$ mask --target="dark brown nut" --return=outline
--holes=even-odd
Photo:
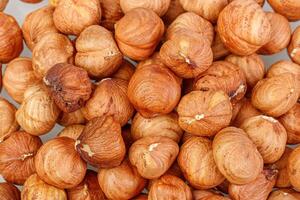
[[[299,193],[292,189],[278,189],[280,190],[276,190],[271,193],[268,199],[269,200],[296,200],[300,199],[300,193]]]
[[[181,179],[185,179],[184,178],[183,174],[179,166],[177,161],[174,161],[173,165],[172,165],[164,175],[170,175],[175,176]]]
[[[286,48],[289,44],[292,32],[289,22],[285,17],[279,14],[271,12],[267,12],[266,14],[270,22],[271,26],[271,37],[268,43],[266,43],[263,47],[259,49],[258,53],[268,55],[275,54]]]
[[[148,200],[148,196],[143,194],[140,195],[135,197],[130,200]]]
[[[126,125],[122,127],[122,132],[121,132],[126,148],[126,150],[129,150],[130,146],[132,145],[134,141],[133,141],[131,133],[131,129],[130,124],[126,124]]]
[[[71,42],[67,36],[57,33],[50,33],[52,34],[47,34],[43,36],[35,46],[33,50],[32,57],[32,62],[34,71],[36,76],[40,79],[42,79],[46,74],[48,70],[56,64],[61,63],[72,63],[73,61],[74,48]]]
[[[76,142],[76,150],[80,153],[81,157],[85,160],[90,164],[96,167],[107,168],[115,167],[120,165],[125,156],[126,152],[126,148],[121,133],[121,128],[120,124],[115,121],[112,116],[103,116],[92,119],[86,126]]]
[[[80,109],[74,112],[68,113],[64,113],[62,112],[57,121],[60,125],[65,126],[67,126],[77,124],[85,124],[86,122],[86,118],[85,120],[84,116],[82,112],[82,109]]]
[[[170,3],[169,7],[166,13],[162,18],[164,20],[165,24],[169,25],[170,24],[181,14],[185,12],[180,3],[180,0],[171,0]]]
[[[171,166],[176,159],[179,152],[178,144],[171,139],[166,137],[158,136],[152,137],[145,137],[138,140],[131,145],[129,152],[129,158],[132,165],[136,167],[140,175],[145,178],[150,179],[154,179],[159,177],[165,173]]]
[[[270,5],[274,10],[276,12],[284,16],[290,21],[296,21],[300,19],[300,2],[292,0],[268,0],[268,2]]]
[[[67,137],[57,137],[51,140],[50,140],[43,145],[39,150],[35,157],[35,165],[36,171],[38,175],[42,180],[51,185],[63,189],[67,189],[72,188],[80,184],[84,178],[87,169],[87,165],[80,157],[75,148],[75,140]]]
[[[285,128],[287,132],[287,143],[290,144],[296,144],[300,143],[300,103],[296,103],[290,110],[279,118],[279,120]]]
[[[42,142],[39,137],[33,136],[25,132],[13,132],[11,136],[0,144],[0,173],[3,177],[3,178],[9,182],[20,185],[24,184],[25,180],[35,172],[34,159],[38,150],[42,146]]]
[[[186,142],[188,140],[193,137],[198,137],[196,135],[186,132],[185,131],[182,137],[181,142],[182,144]]]
[[[22,30],[25,42],[27,46],[32,51],[34,47],[44,35],[51,33],[58,33],[58,31],[54,24],[53,19],[53,13],[55,9],[55,8],[51,6],[47,6],[36,10],[28,14],[26,17],[22,27]]]
[[[148,65],[138,68],[132,77],[129,83],[128,88],[128,96],[131,102],[137,111],[144,117],[149,118],[154,116],[158,114],[166,114],[171,112],[175,108],[178,103],[180,99],[181,93],[181,87],[179,78],[174,75],[170,70],[165,67],[155,64],[151,64],[153,65]]]
[[[211,46],[213,53],[213,60],[216,61],[221,59],[230,54],[230,52],[225,46],[221,39],[220,35],[217,30],[217,27],[215,27],[215,35],[214,39],[212,43],[212,48]]]
[[[0,62],[3,63],[7,63],[19,56],[23,49],[23,40],[22,31],[14,17],[11,16],[2,12],[0,14],[0,36],[1,40],[0,49]]]
[[[120,2],[120,0],[100,0],[102,13],[101,25],[109,30],[113,31],[115,23],[123,17],[123,13],[121,9]]]
[[[51,95],[53,98],[57,106],[64,112],[68,113],[73,112],[79,109],[84,106],[86,101],[89,99],[92,92],[92,84],[90,80],[86,71],[82,69],[71,64],[61,63],[55,65],[47,71],[46,75],[43,80],[45,84],[50,90]]]
[[[287,170],[288,168],[288,173],[291,185],[297,190],[299,190],[300,188],[300,161],[300,148],[299,146],[293,150],[289,157],[288,161]]]
[[[160,179],[153,180],[148,196],[148,200],[169,199],[191,200],[193,199],[192,193],[190,188],[189,187],[184,181],[179,178],[175,176],[169,175],[164,175],[159,178]]]
[[[272,65],[271,66],[268,70],[267,75],[268,78],[276,76],[287,73],[293,74],[297,79],[300,83],[300,65],[297,64],[287,60],[282,60],[277,62]]]
[[[300,65],[300,61],[299,57],[300,53],[300,27],[297,27],[293,33],[292,38],[288,47],[288,52],[291,59],[296,63]],[[300,6],[299,4],[299,8],[300,10]]]
[[[97,177],[97,173],[91,170],[87,170],[84,180],[77,186],[73,188],[67,190],[68,198],[70,200],[105,200],[106,198],[104,194],[99,185]]]
[[[228,198],[223,196],[223,195],[216,191],[206,190],[194,190],[193,193],[194,200],[232,200]]]
[[[246,78],[242,70],[238,66],[226,61],[218,61],[213,63],[207,71],[196,78],[194,84],[194,90],[206,91],[211,90],[213,91],[222,90],[227,93],[230,98],[233,102],[239,100],[243,98],[247,90]]]
[[[284,74],[276,76],[270,78],[266,78],[259,81],[252,91],[252,96],[251,101],[253,106],[257,108],[266,114],[274,117],[278,117],[284,114],[289,110],[295,105],[297,101],[299,96],[299,91],[300,93],[298,82],[295,76],[291,74]]]
[[[229,125],[232,117],[232,107],[228,96],[222,91],[194,91],[182,97],[177,109],[179,117],[179,126],[184,130],[195,135],[202,136],[212,136],[216,134],[220,130],[225,127]]]
[[[218,169],[213,157],[212,142],[208,139],[200,137],[192,137],[183,144],[180,149],[180,152],[177,159],[180,167],[186,179],[194,189],[204,189],[213,188],[220,184],[224,181],[224,177]]]
[[[134,108],[131,104],[128,98],[127,93],[128,82],[124,80],[118,79],[112,79],[108,78],[106,79],[102,79],[97,85],[96,89],[91,97],[87,102],[85,106],[82,110],[84,115],[86,119],[90,120],[96,117],[100,117],[104,115],[110,115],[119,123],[124,126],[132,116],[134,112]]]
[[[227,48],[233,53],[237,55],[250,55],[256,52],[260,48],[270,41],[271,33],[271,25],[264,11],[255,1],[251,0],[235,0],[223,9],[219,16],[217,25],[220,36],[222,41]]]
[[[247,56],[239,56],[231,54],[225,58],[225,60],[234,64],[240,68],[244,73],[246,80],[248,88],[253,88],[259,80],[263,79],[265,74],[265,66],[263,61],[258,54],[254,54]]]
[[[147,182],[137,171],[135,167],[131,165],[128,159],[126,159],[118,166],[113,168],[107,169],[103,169],[99,170],[98,176],[98,180],[101,188],[109,200],[110,199],[130,199],[139,194],[144,188]]]
[[[6,7],[9,1],[10,0],[0,0],[0,11],[3,12],[1,11],[5,10]]]
[[[101,9],[99,0],[92,0],[88,1],[84,0],[60,0],[57,5],[54,12],[53,17],[54,23],[58,30],[63,33],[70,35],[78,35],[87,27],[91,25],[99,24],[101,17]]]
[[[77,140],[84,129],[86,127],[83,125],[78,124],[74,125],[71,125],[64,128],[57,136],[60,137],[67,137],[71,138],[75,140]]]
[[[121,65],[117,71],[112,75],[112,78],[116,78],[126,80],[124,81],[129,81],[131,78],[135,71],[135,67],[128,61],[124,59],[123,60],[123,61]]]
[[[263,160],[255,145],[243,130],[233,127],[228,127],[221,130],[215,137],[213,141],[213,151],[214,159],[220,172],[225,176],[230,183],[237,184],[247,184],[253,181],[258,177],[261,172],[263,168]]]
[[[0,194],[2,199],[5,200],[19,200],[21,199],[20,194],[20,192],[18,188],[12,184],[8,183],[0,183]]]

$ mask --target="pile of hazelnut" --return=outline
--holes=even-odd
[[[121,200],[270,200],[300,200],[300,145],[300,92],[300,26],[292,33],[290,22],[300,20],[300,0],[267,0],[275,12],[265,12],[262,8],[265,0],[49,0],[49,5],[29,13],[21,27],[14,18],[3,11],[9,0],[0,0],[0,64],[6,64],[1,83],[17,107],[6,99],[0,97],[0,173],[7,183],[0,183],[0,200],[100,200],[104,199]],[[260,55],[273,55],[286,49],[292,60],[281,60],[266,67]],[[43,143],[40,137],[50,132],[57,123],[64,127],[55,137]],[[19,57],[23,49],[23,39],[32,53],[32,58]],[[28,3],[36,3],[42,0],[21,0]],[[15,185],[23,186],[21,193]]]

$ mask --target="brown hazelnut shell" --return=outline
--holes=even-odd
[[[121,9],[120,2],[120,0],[100,0],[102,13],[101,25],[109,30],[114,30],[114,26],[116,22],[122,18],[124,14],[123,13]]]
[[[290,43],[288,47],[288,53],[291,59],[296,63],[300,65],[300,61],[299,57],[300,53],[300,27],[297,27],[293,33]],[[300,8],[300,3],[299,5],[299,10]]]
[[[265,0],[253,0],[256,2],[260,5],[263,6],[265,2]],[[228,0],[229,3],[233,1],[236,1],[234,0]]]
[[[84,125],[76,124],[75,125],[71,125],[64,128],[58,135],[58,137],[67,137],[71,138],[75,140],[77,140],[84,129],[85,127]]]
[[[225,197],[221,194],[219,194],[219,193],[215,191],[205,190],[194,190],[193,193],[194,200],[230,200],[229,198]]]
[[[235,120],[237,116],[241,111],[241,109],[246,100],[246,98],[244,98],[236,102],[232,103],[232,114],[231,123],[232,125]]]
[[[0,194],[2,199],[5,200],[20,200],[21,198],[19,189],[17,187],[10,183],[0,183]]]
[[[122,63],[118,70],[112,75],[112,78],[116,78],[126,80],[124,81],[129,81],[134,73],[135,71],[135,67],[128,61],[124,59],[123,59]]]
[[[300,154],[300,147],[296,147],[290,155],[288,161],[288,163],[287,168],[291,185],[297,190],[299,191],[300,189],[300,158],[299,160]]]
[[[225,46],[221,39],[219,32],[218,34],[217,26],[215,26],[215,36],[213,40],[211,48],[212,48],[213,54],[213,60],[216,61],[221,59],[230,54],[230,52]]]
[[[166,13],[162,18],[164,20],[165,24],[169,25],[170,24],[181,14],[185,12],[180,3],[180,0],[171,0],[170,3],[169,7]]]
[[[67,126],[77,124],[85,124],[86,122],[86,118],[85,120],[84,116],[82,112],[82,109],[80,109],[70,113],[64,113],[62,112],[58,119],[58,123],[63,126]]]
[[[296,21],[300,19],[300,2],[291,0],[268,0],[268,2],[275,12],[276,12],[284,16],[290,21]]]
[[[3,12],[1,11],[5,10],[6,7],[9,1],[10,0],[0,0],[0,11]]]
[[[72,188],[76,186],[81,183],[84,178],[87,168],[87,164],[81,159],[79,154],[75,151],[75,140],[67,137],[57,137],[51,140],[50,140],[43,145],[39,150],[35,157],[35,165],[36,171],[39,177],[44,181],[49,184],[62,189],[67,189]]]
[[[285,60],[281,60],[271,65],[267,72],[267,76],[268,78],[280,75],[287,73],[294,74],[292,75],[296,76],[297,80],[300,81],[300,65],[297,64],[292,62],[292,61]]]
[[[278,189],[280,190],[276,190],[271,193],[268,199],[269,200],[296,200],[300,199],[300,193],[297,192],[291,189]]]

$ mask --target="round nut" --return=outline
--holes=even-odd
[[[296,21],[300,19],[300,2],[292,0],[268,0],[268,2],[270,5],[274,10],[276,12],[284,16],[290,21]]]
[[[100,0],[102,13],[101,23],[101,27],[102,26],[109,30],[113,31],[115,23],[122,18],[124,14],[123,13],[121,9],[120,2],[120,0]]]
[[[18,188],[12,184],[8,183],[0,183],[0,192],[1,198],[5,199],[6,200],[18,200],[22,199],[20,197],[20,192]]]
[[[300,61],[299,57],[300,53],[300,27],[297,27],[293,33],[292,38],[288,47],[288,52],[291,59],[296,63],[300,65]]]

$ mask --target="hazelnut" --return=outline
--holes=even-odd
[[[121,65],[117,71],[112,75],[112,78],[116,78],[126,80],[124,81],[129,81],[134,73],[135,71],[135,67],[128,61],[127,61],[124,59]]]
[[[34,159],[36,154],[38,150],[42,145],[42,141],[39,137],[33,136],[25,132],[21,131],[19,132],[15,132],[11,134],[11,136],[0,144],[0,172],[4,179],[12,183],[20,185],[24,184],[25,180],[35,172]]]
[[[219,14],[228,3],[228,1],[226,0],[212,0],[200,1],[180,0],[180,2],[183,8],[188,11],[193,12],[212,22],[212,23],[216,23],[218,18]]]
[[[92,96],[87,102],[85,106],[82,110],[84,115],[86,119],[90,120],[96,117],[100,117],[104,115],[112,115],[116,121],[121,124],[121,126],[125,125],[132,116],[134,112],[134,109],[129,100],[127,96],[127,90],[128,82],[124,80],[120,79],[112,79],[108,78],[103,80],[99,82]]]
[[[187,184],[182,180],[179,178],[175,176],[169,175],[164,175],[160,177],[160,178],[153,181],[151,188],[149,192],[148,197],[149,200],[168,199],[192,200],[193,198],[191,190]]]
[[[86,121],[82,112],[82,109],[80,109],[70,113],[64,113],[62,112],[58,119],[58,123],[63,126],[67,126],[77,124],[85,124],[86,122]]]
[[[58,33],[58,31],[55,26],[53,20],[53,13],[55,9],[55,8],[50,6],[46,6],[36,10],[28,14],[25,19],[22,28],[22,30],[24,38],[26,44],[30,50],[33,50],[34,46],[38,43],[43,36],[50,33]]]
[[[142,116],[147,118],[152,117],[158,114],[166,114],[171,112],[176,106],[180,100],[181,92],[180,80],[167,68],[156,64],[151,64],[153,65],[148,65],[138,68],[130,80],[128,87],[128,95],[129,99],[135,108]]]
[[[135,8],[144,8],[149,9],[153,11],[159,16],[161,17],[162,16],[166,13],[168,9],[170,4],[170,0],[120,0],[120,3],[122,11],[126,14],[127,13]]]
[[[284,16],[290,21],[296,21],[300,19],[300,2],[292,0],[268,0],[268,2],[275,12],[276,12]]]
[[[243,98],[247,90],[246,78],[242,70],[236,65],[226,61],[217,61],[212,64],[207,71],[196,78],[194,84],[194,90],[206,91],[211,90],[213,91],[222,90],[227,93],[230,98],[233,102],[237,101]]]
[[[264,163],[273,163],[280,159],[284,152],[287,139],[287,134],[285,129],[281,123],[277,120],[272,117],[270,117],[263,115],[258,115],[260,116],[255,116],[247,119],[241,124],[240,128],[244,130],[256,146],[258,150],[262,156]]]
[[[32,66],[32,62],[30,58],[28,58],[20,57],[15,59],[8,63],[3,78],[3,85],[6,90],[11,97],[18,103],[22,103],[22,102],[24,98],[24,94],[27,88],[38,83],[38,80],[34,73]]]
[[[236,102],[232,103],[232,113],[231,124],[233,123],[238,115],[241,111],[241,108],[246,100],[246,98],[244,98]]]
[[[149,137],[144,137],[140,139],[133,143],[129,150],[129,158],[132,165],[136,167],[140,175],[145,178],[150,179],[154,179],[159,177],[165,173],[171,166],[176,159],[179,152],[178,144],[171,139],[166,137],[160,136],[147,136]]]
[[[18,130],[19,128],[19,126],[17,122],[15,117],[16,109],[12,104],[7,101],[7,100],[0,97],[0,142],[1,142],[14,132]]]
[[[77,140],[84,129],[86,127],[83,125],[78,124],[74,125],[71,125],[64,128],[58,135],[60,137],[66,137],[73,138],[71,139]]]
[[[0,64],[0,93],[2,89],[2,64]]]
[[[212,142],[208,139],[201,137],[193,137],[189,139],[181,146],[179,155],[178,156],[178,163],[185,177],[192,187],[198,189],[205,189],[212,188],[222,183],[225,179],[218,169],[213,157]]]
[[[156,13],[149,9],[141,8],[135,8],[126,13],[124,17],[119,20],[115,25],[115,37],[119,47],[122,53],[128,57],[135,60],[144,60],[150,56],[154,51],[162,36],[164,32],[164,26],[163,22]]]
[[[265,2],[265,0],[253,0],[256,2],[260,5],[263,6]],[[228,0],[229,3],[233,1],[236,1],[234,0]]]
[[[290,41],[291,36],[292,32],[289,22],[285,17],[279,14],[270,12],[266,13],[268,19],[269,19],[271,26],[271,37],[268,43],[267,43],[261,48],[257,51],[261,54],[269,55],[278,53],[279,52],[287,47]]]
[[[43,145],[39,150],[35,157],[35,165],[36,171],[39,177],[44,181],[49,184],[62,189],[67,189],[72,188],[76,186],[81,183],[84,178],[86,172],[87,166],[85,162],[81,159],[79,155],[74,148],[76,142],[72,139],[67,137],[57,137],[50,140]]]
[[[18,188],[12,184],[8,183],[0,183],[0,194],[2,199],[7,200],[18,200],[22,199],[20,197],[20,192]]]
[[[72,63],[73,61],[73,56],[74,50],[73,46],[71,42],[68,38],[67,36],[57,33],[50,33],[52,34],[47,34],[43,36],[35,46],[33,50],[32,57],[32,66],[34,70],[36,76],[40,79],[42,79],[46,74],[48,70],[56,64],[61,63]]]
[[[225,197],[221,194],[216,191],[200,190],[194,190],[193,193],[194,200],[230,200],[229,198]]]
[[[7,63],[15,58],[19,56],[23,49],[23,40],[22,31],[14,17],[11,16],[2,12],[0,14],[0,35],[1,39],[0,50],[0,62],[3,63]]]
[[[141,115],[138,112],[135,116],[132,122],[131,129],[131,136],[134,141],[135,141],[141,138],[149,136],[163,136],[168,137],[178,143],[180,140],[183,133],[183,132],[179,125],[178,124],[178,117],[177,113],[173,112],[165,115],[159,115],[149,119],[145,118]]]
[[[73,35],[78,35],[87,27],[91,25],[99,24],[101,17],[101,9],[99,0],[92,0],[88,1],[84,0],[60,0],[57,5],[54,12],[53,17],[54,23],[58,30],[64,34]]]
[[[276,76],[270,78],[266,78],[259,81],[254,88],[252,92],[252,97],[251,99],[253,106],[257,108],[266,114],[275,117],[282,115],[292,108],[296,103],[299,96],[299,89],[296,77],[291,74],[284,74]]]
[[[298,80],[299,82],[300,80],[300,65],[297,64],[287,60],[282,60],[275,63],[269,68],[267,72],[267,76],[268,78],[276,76],[287,73],[293,74]]]
[[[36,85],[32,86],[27,89],[24,94],[24,99],[22,103],[16,113],[16,120],[25,131],[33,135],[42,135],[46,133],[51,130],[54,126],[59,115],[60,111],[54,102],[54,100],[50,97],[48,93],[47,88],[41,84]]]
[[[213,153],[214,159],[220,172],[225,176],[230,183],[237,184],[247,184],[253,181],[258,177],[261,172],[263,168],[263,160],[259,152],[254,144],[243,130],[233,127],[228,127],[221,130],[215,137],[213,141]]]
[[[164,20],[165,24],[169,25],[170,24],[181,14],[185,12],[180,3],[180,0],[171,0],[170,3],[169,7],[166,13],[162,18]]]
[[[87,199],[94,200],[105,200],[106,198],[104,194],[99,185],[97,177],[97,173],[91,170],[87,170],[84,180],[77,186],[73,188],[67,190],[68,198],[70,200],[89,200]]]
[[[112,116],[103,116],[92,119],[86,126],[76,142],[76,150],[80,153],[81,157],[85,160],[90,164],[97,167],[105,168],[109,168],[117,166],[121,163],[124,158],[126,151],[125,144],[122,137],[121,132],[121,128],[120,124],[115,121]]]
[[[67,196],[64,190],[62,189],[57,188],[44,182],[37,174],[32,174],[26,181],[23,187],[23,189],[21,193],[21,199],[24,200],[33,200],[31,199],[39,200],[52,199],[67,200]]]
[[[221,59],[226,56],[230,54],[230,52],[225,46],[221,39],[220,35],[217,30],[217,27],[215,27],[215,36],[211,46],[213,54],[213,60],[216,61]]]
[[[6,10],[5,9],[6,7],[9,1],[10,0],[0,0],[0,11]]]
[[[90,76],[98,78],[102,78],[107,77],[113,74],[118,68],[122,62],[122,55],[118,48],[116,43],[111,32],[100,26],[96,25],[93,25],[88,27],[81,32],[79,36],[76,40],[76,48],[77,52],[75,58],[75,64],[80,67],[84,68],[88,72]]]
[[[120,2],[120,0],[100,0],[102,13],[101,25],[109,30],[113,31],[115,23],[123,17],[123,13],[121,9]]]
[[[98,180],[101,188],[109,200],[110,199],[130,199],[139,194],[144,188],[146,184],[146,180],[139,175],[136,168],[131,165],[128,159],[125,159],[119,166],[108,169],[101,169],[98,174]]]
[[[291,59],[296,63],[300,65],[300,61],[299,57],[300,53],[300,27],[297,27],[293,33],[290,43],[288,47],[288,53]],[[300,8],[300,3],[299,5],[299,10]]]
[[[182,144],[186,142],[188,140],[193,137],[198,137],[196,135],[186,132],[185,131],[182,137],[181,142]]]
[[[300,190],[300,170],[300,158],[299,160],[300,154],[300,147],[298,147],[293,150],[288,159],[288,163],[287,168],[290,181],[291,185],[297,190]]]
[[[265,168],[255,180],[247,184],[241,185],[233,184],[229,184],[229,195],[235,200],[241,199],[262,200],[267,200],[268,197],[270,193],[271,193],[276,181],[277,171],[278,170],[266,169]]]
[[[171,39],[176,36],[181,34],[182,32],[186,32],[190,33],[194,32],[199,34],[201,35],[209,41],[209,43],[212,43],[214,36],[214,32],[212,24],[208,21],[203,18],[192,12],[185,12],[177,17],[170,25],[167,30],[166,35],[166,39]]]
[[[179,166],[177,161],[174,161],[173,165],[172,165],[164,175],[170,175],[175,176],[181,179],[185,179],[184,178],[183,174]]]
[[[222,192],[228,194],[228,192],[229,182],[225,179],[221,184],[217,186],[217,189]]]
[[[271,35],[271,25],[269,21],[267,16],[263,10],[255,1],[251,0],[235,0],[223,9],[220,14],[218,20],[217,27],[222,41],[227,48],[233,53],[237,55],[250,55],[269,42]]]
[[[231,120],[232,114],[232,107],[228,96],[224,92],[220,91],[194,91],[182,97],[177,109],[179,117],[179,126],[184,130],[195,135],[202,136],[212,136],[216,134],[219,130],[229,125]]]
[[[239,56],[232,54],[225,58],[225,60],[237,66],[242,70],[244,74],[246,79],[247,85],[249,88],[253,88],[259,80],[263,79],[264,78],[265,70],[265,66],[263,61],[258,54],[254,54],[247,56]]]
[[[296,103],[290,110],[279,118],[279,120],[285,128],[287,132],[287,143],[290,144],[296,144],[300,143],[300,103]]]
[[[276,190],[271,193],[268,199],[269,200],[298,200],[300,197],[300,193],[297,192],[292,189],[278,189],[280,190]]]
[[[161,58],[159,52],[154,52],[156,53],[153,53],[151,57],[145,60],[141,61],[137,64],[136,69],[137,69],[144,66],[151,65],[156,64],[154,65],[159,65],[165,67],[164,63],[162,63]]]
[[[177,75],[184,78],[193,78],[197,76],[207,70],[212,63],[213,59],[213,54],[210,45],[204,37],[203,39],[199,33],[195,36],[188,34],[181,34],[170,39],[163,44],[160,50],[160,55],[161,61],[173,71]]]
[[[43,80],[45,84],[49,89],[52,97],[59,108],[64,112],[73,112],[79,109],[84,106],[85,102],[89,99],[92,92],[92,84],[90,80],[86,71],[82,69],[71,64],[64,63],[60,63],[55,65],[47,71],[46,75]]]

